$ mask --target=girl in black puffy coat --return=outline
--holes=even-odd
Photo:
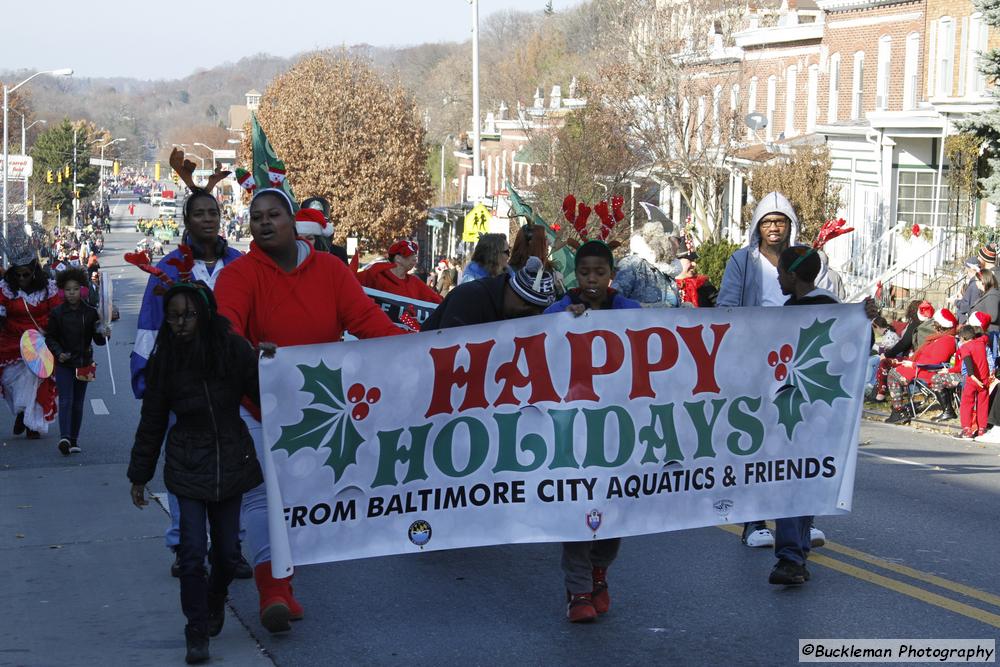
[[[180,543],[178,547],[182,608],[186,617],[187,663],[193,664],[209,660],[208,637],[218,635],[224,622],[225,602],[237,558],[240,509],[243,493],[262,483],[262,475],[250,434],[238,412],[242,396],[258,397],[257,354],[246,340],[230,331],[229,321],[217,314],[212,292],[201,284],[175,283],[164,296],[165,316],[146,370],[146,390],[128,472],[133,503],[140,508],[147,504],[143,488],[153,477],[165,433],[164,481],[167,489],[177,496],[180,509]],[[206,577],[204,562],[207,552],[206,517],[211,535],[211,573]],[[167,433],[171,414],[177,418]]]

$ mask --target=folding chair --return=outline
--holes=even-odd
[[[909,391],[908,395],[912,414],[917,418],[936,406],[945,411],[946,407],[940,404],[936,395],[927,382],[915,376],[914,380],[908,387]],[[936,371],[946,367],[948,364],[917,364],[918,370]],[[957,412],[957,407],[955,397],[959,389],[950,392],[953,409]]]

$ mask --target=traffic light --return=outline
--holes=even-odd
[[[179,175],[175,172],[171,174],[171,178],[174,183],[179,185]]]
[[[118,177],[120,169],[120,166],[118,161],[114,161],[113,166],[113,175],[114,177]]]
[[[49,169],[46,174],[46,182],[51,185],[54,181],[53,170]]]
[[[160,169],[160,164],[161,163],[158,162],[154,163],[154,179],[155,181],[159,181],[161,176]]]
[[[63,179],[62,171],[59,171],[57,174],[57,181],[60,185],[62,183]]]
[[[70,164],[66,164],[64,170],[64,176],[65,178],[69,178],[71,174]]]

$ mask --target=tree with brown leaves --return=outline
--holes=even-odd
[[[338,240],[350,234],[358,235],[367,249],[382,249],[398,238],[410,236],[425,221],[430,189],[424,133],[412,100],[398,81],[389,80],[365,63],[341,53],[326,52],[309,56],[272,82],[263,95],[257,117],[278,156],[285,162],[292,185],[298,197],[322,196],[329,200]],[[250,162],[250,138],[248,132],[240,149],[244,165]]]

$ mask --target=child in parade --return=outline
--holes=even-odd
[[[262,482],[263,478],[250,435],[238,412],[244,395],[259,401],[256,353],[245,339],[231,332],[229,322],[218,314],[212,293],[205,285],[177,282],[164,295],[164,323],[160,328],[145,374],[145,393],[128,471],[132,501],[140,509],[148,503],[144,496],[145,485],[153,478],[165,434],[164,480],[168,490],[176,496],[179,509],[180,539],[179,543],[181,603],[186,620],[187,664],[207,662],[209,637],[218,635],[223,625],[228,587],[233,578],[237,556],[242,495]],[[204,563],[207,552],[206,518],[211,532],[210,573],[206,578]],[[172,414],[177,422],[168,425]]]
[[[75,267],[57,274],[56,284],[63,292],[65,300],[51,312],[46,333],[46,344],[56,359],[55,378],[58,389],[60,440],[57,447],[64,456],[81,451],[78,441],[81,426],[88,383],[94,379],[95,369],[92,344],[104,346],[111,330],[101,321],[97,308],[83,300],[81,292],[88,280],[83,268]]]
[[[988,357],[988,337],[973,322],[980,322],[975,312],[969,319],[970,323],[959,327],[958,336],[962,343],[958,348],[955,362],[952,367],[943,369],[932,378],[931,387],[940,394],[949,391],[945,410],[954,417],[951,406],[950,391],[959,386],[964,378],[960,410],[960,420],[962,431],[958,437],[962,439],[973,439],[986,433],[989,407],[990,365]]]
[[[807,246],[794,245],[780,252],[777,268],[778,280],[782,294],[788,296],[785,306],[831,304],[840,303],[835,295],[827,290],[816,288],[815,281],[821,269],[821,260],[815,249]],[[810,534],[813,516],[800,516],[775,519],[774,550],[778,561],[769,575],[769,583],[777,585],[797,585],[805,583],[811,577],[805,565],[812,545]]]
[[[567,593],[567,617],[570,622],[587,622],[595,620],[598,615],[609,611],[610,601],[606,572],[617,556],[621,543],[621,538],[606,539],[563,543],[561,564],[564,573]],[[590,240],[581,245],[576,254],[575,270],[578,286],[568,291],[563,298],[546,309],[544,313],[571,312],[577,317],[587,310],[624,309],[637,309],[643,307],[638,302],[624,297],[609,287],[615,275],[613,254],[609,246],[602,241]]]

